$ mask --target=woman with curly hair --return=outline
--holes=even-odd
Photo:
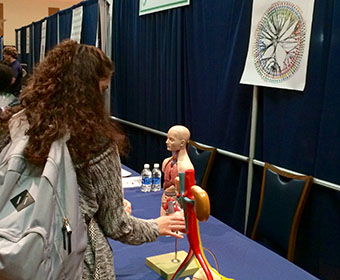
[[[138,244],[155,241],[159,235],[169,235],[181,237],[176,231],[185,231],[185,223],[183,217],[177,216],[166,216],[151,220],[147,220],[135,218],[124,210],[124,205],[121,176],[120,154],[124,154],[126,147],[126,137],[108,115],[104,105],[104,91],[108,86],[113,69],[113,65],[109,58],[98,48],[67,40],[56,46],[37,67],[20,97],[21,104],[5,111],[0,118],[0,150],[4,147],[9,140],[8,129],[8,122],[14,113],[21,111],[28,120],[29,128],[26,133],[30,138],[25,150],[25,157],[32,163],[40,166],[44,165],[52,142],[70,132],[71,137],[67,144],[76,170],[79,189],[80,208],[85,221],[88,225],[88,243],[84,258],[83,273],[83,279],[115,279],[113,264],[113,255],[106,237],[112,238],[128,244]]]

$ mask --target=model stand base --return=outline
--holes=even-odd
[[[154,256],[146,258],[146,264],[163,278],[167,280],[171,280],[172,276],[174,275],[176,271],[187,255],[187,252],[183,251],[177,251],[177,258],[180,262],[172,262],[175,257],[175,252]],[[181,275],[181,277],[189,276],[194,274],[199,268],[196,263],[195,258],[194,257],[186,269]]]

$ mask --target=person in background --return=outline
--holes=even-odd
[[[0,93],[5,92],[7,88],[11,85],[13,77],[13,74],[11,69],[7,64],[1,63],[0,64]]]
[[[10,86],[7,91],[17,97],[19,96],[22,88],[23,72],[22,66],[18,60],[18,53],[17,49],[13,46],[5,46],[3,50],[3,61],[8,64],[11,68],[13,73],[13,77],[12,82]]]
[[[85,222],[88,226],[88,243],[85,254],[83,268],[83,279],[115,279],[113,263],[113,252],[106,238],[111,238],[126,243],[135,245],[154,241],[161,235],[171,235],[176,237],[183,238],[178,232],[185,232],[185,221],[183,215],[171,215],[149,220],[137,218],[125,211],[122,184],[120,155],[126,154],[127,137],[110,117],[105,109],[104,98],[104,91],[108,87],[113,71],[113,65],[110,59],[99,49],[93,46],[81,44],[71,40],[66,40],[58,45],[48,53],[44,60],[37,66],[20,96],[20,104],[5,111],[0,117],[0,151],[9,140],[8,129],[8,122],[13,114],[20,111],[27,119],[30,126],[26,133],[29,137],[29,141],[25,151],[25,157],[33,164],[43,166],[46,160],[52,142],[70,132],[70,139],[67,143],[76,171],[79,188],[80,208]]]
[[[9,86],[10,86],[12,81],[13,75],[11,68],[7,65],[3,63],[0,63],[0,115],[5,108],[12,100],[9,96],[8,98],[7,90]]]

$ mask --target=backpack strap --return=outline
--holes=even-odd
[[[1,152],[0,157],[0,166],[9,163],[8,170],[17,171],[15,172],[21,173],[27,164],[25,160],[20,161],[21,164],[15,161],[8,160],[13,157],[24,158],[23,153],[28,141],[28,136],[25,134],[29,126],[24,114],[19,114],[23,111],[20,112],[12,116],[9,122],[9,128],[11,141],[7,145]]]
[[[16,140],[24,138],[29,138],[26,136],[26,132],[29,128],[29,123],[28,123],[26,115],[24,114],[24,110],[22,110],[17,113],[13,115],[9,121],[9,127],[10,135],[12,142],[16,141]]]
[[[69,138],[69,132],[63,137],[56,140],[52,143],[50,149],[45,166],[43,171],[42,176],[46,177],[50,182],[52,186],[56,186],[58,181],[58,172],[56,172],[60,167],[65,165],[65,163],[70,164],[64,172],[75,172],[69,152],[67,147],[66,142]]]

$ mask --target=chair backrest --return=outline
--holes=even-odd
[[[198,184],[201,188],[206,189],[206,185],[216,153],[217,149],[213,147],[207,147],[200,145],[195,142],[191,140],[189,140],[188,147],[187,146],[189,156],[191,161],[194,166],[195,172],[195,182],[197,186]]]
[[[289,173],[281,170],[265,162],[262,183],[260,200],[256,220],[251,235],[251,239],[255,240],[291,261],[294,261],[296,239],[298,227],[303,209],[307,198],[312,181],[312,176],[302,176]]]

